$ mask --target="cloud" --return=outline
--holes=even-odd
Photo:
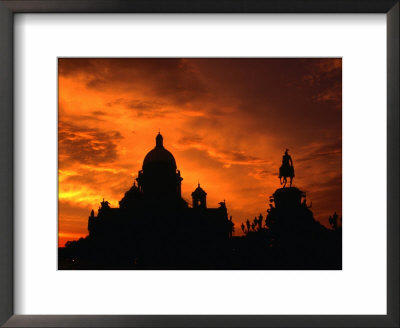
[[[248,174],[249,176],[261,181],[268,179],[272,178],[270,177],[276,175],[277,177],[277,172],[273,172],[271,168],[268,169],[264,168],[256,168],[248,172]]]
[[[341,58],[318,58],[314,59],[303,59],[304,64],[303,68],[305,72],[303,76],[303,81],[311,85],[317,86],[324,82],[328,80],[335,79],[341,77],[342,67],[342,62]]]
[[[326,88],[322,91],[312,96],[312,99],[316,101],[316,102],[323,103],[329,102],[333,104],[335,108],[341,110],[342,106],[342,87],[341,83],[332,83],[332,85],[331,86]]]
[[[101,116],[107,116],[107,113],[106,112],[101,110],[96,110],[98,111],[92,111],[91,115],[92,113],[92,115]]]
[[[324,160],[330,157],[334,157],[340,159],[342,154],[342,142],[341,138],[333,142],[327,143],[315,143],[309,144],[303,147],[304,151],[303,154],[296,159],[299,162],[311,161],[320,160]]]
[[[342,67],[342,59],[340,58],[324,58],[326,59],[321,59],[315,63],[321,73],[330,73],[335,72],[335,74],[341,73]]]
[[[186,135],[181,137],[179,140],[179,144],[182,145],[196,148],[196,145],[202,144],[204,142],[202,137],[198,135],[194,134],[189,134],[191,135]]]
[[[170,110],[163,108],[166,104],[160,102],[147,100],[137,99],[133,99],[119,98],[114,101],[105,104],[109,107],[120,106],[133,112],[136,117],[151,118],[165,117],[168,113],[172,112]]]
[[[59,139],[59,151],[60,161],[62,165],[67,164],[64,162],[77,162],[81,164],[98,164],[114,162],[118,157],[117,144],[122,138],[121,134],[117,131],[103,131],[99,129],[79,126],[69,122],[60,122],[58,135]]]
[[[226,167],[230,167],[232,165],[266,165],[271,163],[270,161],[260,158],[260,157],[249,154],[245,151],[237,150],[228,150],[224,147],[218,147],[214,144],[212,142],[208,142],[203,138],[197,135],[192,136],[186,136],[179,139],[179,144],[175,146],[181,150],[196,149],[204,152],[204,155],[209,157],[221,163]]]
[[[117,181],[126,180],[129,176],[129,172],[125,169],[118,169],[120,170],[103,168],[93,167],[80,167],[79,171],[72,175],[68,175],[63,179],[63,183],[74,185],[85,185],[94,187],[100,185],[104,184],[105,185],[109,183],[109,181]]]
[[[83,58],[70,58],[68,59],[59,59],[59,74],[64,77],[69,77],[76,76],[84,79],[86,88],[103,92],[110,93],[118,91],[135,94],[139,91],[148,97],[158,98],[171,104],[183,106],[204,96],[209,91],[206,85],[201,79],[188,61],[182,59],[168,58],[161,59],[145,58],[132,58],[128,59],[112,58],[97,59]]]

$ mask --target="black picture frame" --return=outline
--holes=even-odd
[[[399,151],[399,0],[191,0],[94,0],[90,1],[68,0],[30,0],[26,1],[14,0],[0,0],[0,174],[0,323],[6,327],[171,327],[358,327],[399,327]],[[14,315],[13,246],[13,210],[14,204],[13,189],[13,148],[13,123],[13,22],[15,13],[384,13],[387,17],[387,248],[387,315],[294,315],[290,316],[274,315],[251,315],[227,316],[223,315],[203,316],[155,315],[125,316],[51,315]]]

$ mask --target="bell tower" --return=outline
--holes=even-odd
[[[192,194],[192,204],[193,208],[206,208],[206,197],[207,193],[201,188],[199,183],[198,182],[198,186]]]

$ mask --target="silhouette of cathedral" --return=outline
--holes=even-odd
[[[111,208],[109,202],[103,199],[96,215],[93,209],[88,220],[88,236],[77,241],[67,242],[65,248],[59,248],[59,269],[341,269],[342,253],[342,233],[336,212],[329,219],[332,229],[328,229],[315,220],[306,199],[306,193],[291,185],[294,175],[293,161],[286,150],[279,173],[280,182],[283,187],[276,190],[270,198],[270,203],[265,217],[260,213],[251,223],[248,218],[241,226],[244,236],[232,236],[234,225],[228,213],[225,201],[220,202],[217,208],[207,208],[207,194],[200,185],[191,193],[192,205],[181,197],[182,178],[174,157],[168,150],[164,148],[162,135],[158,133],[155,147],[145,156],[142,167],[132,187],[127,191],[119,202],[119,208]],[[289,187],[286,187],[286,177],[290,178]]]
[[[128,258],[137,263],[145,264],[174,263],[191,263],[194,257],[197,264],[201,262],[202,254],[205,248],[214,247],[215,253],[231,238],[233,227],[232,218],[228,219],[228,214],[225,201],[219,203],[219,208],[208,208],[206,200],[207,193],[198,185],[192,194],[192,207],[181,197],[181,190],[182,178],[174,157],[163,145],[163,136],[158,132],[155,147],[145,156],[142,167],[133,185],[125,194],[119,202],[119,208],[111,208],[109,202],[103,199],[97,214],[92,210],[88,220],[89,241],[100,247],[114,243],[111,248],[119,248],[119,252],[128,253]]]

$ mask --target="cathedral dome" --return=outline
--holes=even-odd
[[[155,148],[150,151],[145,157],[143,163],[143,170],[149,167],[157,165],[157,166],[161,165],[176,170],[177,168],[174,156],[168,150],[164,148],[163,143],[163,137],[159,132],[156,138],[156,144]]]

